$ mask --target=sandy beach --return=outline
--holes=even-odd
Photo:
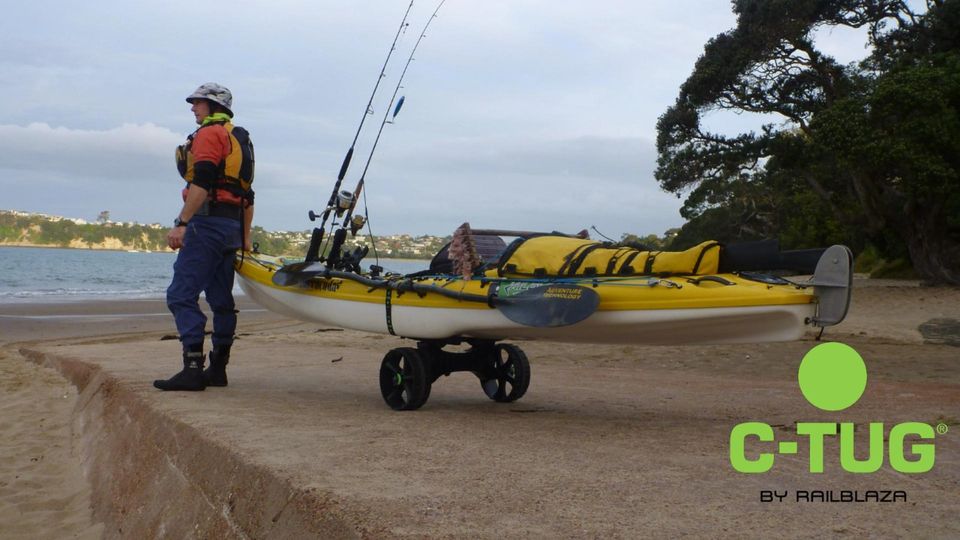
[[[960,336],[960,289],[928,288],[911,283],[857,280],[849,319],[823,337],[851,345],[866,359],[869,376],[868,388],[856,406],[835,414],[808,405],[797,388],[796,373],[802,356],[816,344],[812,336],[794,343],[698,347],[643,347],[521,343],[534,369],[530,390],[521,401],[504,405],[487,400],[474,377],[460,373],[438,380],[424,409],[402,414],[388,409],[380,397],[377,375],[383,353],[411,341],[297,323],[243,302],[229,387],[194,393],[160,393],[150,383],[177,370],[179,344],[162,301],[0,305],[1,442],[0,529],[4,538],[228,537],[632,538],[637,537],[783,537],[862,536],[947,538],[960,536]],[[777,455],[776,467],[767,474],[745,475],[731,470],[728,439],[733,425],[752,420],[766,422],[788,437],[798,421],[853,422],[865,428],[868,423],[917,421],[946,426],[948,432],[936,438],[936,466],[925,474],[902,474],[885,467],[875,474],[852,474],[839,469],[837,444],[828,441],[824,474],[809,473],[806,449],[793,456]],[[906,502],[762,502],[761,491],[904,491]]]

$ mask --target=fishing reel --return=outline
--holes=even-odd
[[[353,210],[362,191],[367,170],[385,125],[393,121],[388,117],[391,107],[393,119],[397,116],[405,100],[402,95],[394,108],[394,99],[402,85],[403,77],[414,58],[414,54],[432,21],[445,1],[441,0],[431,16],[413,47],[397,83],[379,131],[373,142],[365,167],[354,192],[345,190],[339,191],[354,153],[356,143],[367,117],[373,113],[372,104],[381,80],[386,76],[386,68],[400,35],[409,24],[406,22],[412,3],[408,7],[380,73],[352,143],[343,160],[332,194],[322,215],[322,225],[318,228],[314,228],[306,257],[306,262],[314,262],[322,260],[321,249],[326,224],[331,212],[335,212],[336,217],[331,225],[331,232],[338,226],[337,219],[346,216],[339,228],[334,232],[331,247],[326,258],[327,268],[349,267],[351,271],[359,272],[359,262],[366,254],[366,249],[347,254],[341,253],[348,227],[353,237],[364,226],[367,220],[366,216],[353,216]],[[315,221],[320,215],[310,209],[308,215],[311,221]]]
[[[352,236],[356,236],[357,232],[362,229],[366,222],[366,218],[361,215],[356,215],[351,218],[350,223],[350,231]]]
[[[345,190],[343,190],[337,193],[335,204],[336,204],[336,214],[338,217],[342,216],[344,212],[350,209],[353,205],[354,201],[354,197],[352,192]]]

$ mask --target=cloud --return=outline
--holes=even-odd
[[[423,173],[439,173],[445,176],[468,173],[493,175],[510,174],[550,177],[585,177],[607,182],[644,183],[654,182],[652,175],[656,161],[656,151],[652,141],[641,137],[582,136],[570,138],[518,138],[506,137],[462,138],[450,140],[431,141],[430,145],[416,145],[403,149],[404,155],[395,150],[389,152],[389,164],[398,168],[402,167]],[[429,156],[425,159],[413,159],[404,156]]]
[[[195,126],[183,98],[200,83],[217,80],[234,90],[238,125],[248,128],[257,146],[257,223],[271,229],[303,230],[311,226],[305,211],[322,209],[408,2],[279,0],[131,2],[102,0],[74,10],[52,9],[44,2],[13,3],[0,25],[0,183],[5,207],[93,216],[107,208],[116,219],[168,222],[179,207],[180,180],[173,165],[173,150]],[[525,0],[514,2],[448,1],[428,32],[403,83],[406,105],[396,124],[387,127],[368,175],[371,217],[379,232],[445,233],[468,219],[476,225],[574,230],[595,223],[605,232],[660,232],[679,223],[679,200],[661,192],[653,177],[655,120],[670,106],[707,40],[736,24],[728,3],[704,0],[650,3],[622,0],[590,3],[579,0]],[[417,1],[410,14],[410,26],[399,43],[362,134],[345,187],[353,189],[411,46],[436,4]],[[853,45],[846,35],[834,46],[840,51]],[[197,21],[216,21],[208,24],[184,24],[185,13]],[[734,122],[718,119],[723,126],[740,127]]]
[[[71,217],[91,218],[100,210],[109,209],[117,220],[167,223],[179,207],[179,191],[183,183],[175,172],[173,148],[184,140],[184,136],[153,124],[127,124],[104,130],[91,130],[54,127],[44,123],[34,123],[24,126],[0,124],[0,146],[5,150],[0,156],[0,189],[4,191],[5,206],[27,210],[58,213]]]
[[[368,176],[366,183],[371,211],[380,233],[399,230],[418,233],[450,231],[465,220],[482,227],[518,228],[576,231],[595,224],[607,234],[618,236],[623,232],[659,233],[682,222],[678,214],[680,203],[674,196],[662,192],[652,175],[656,159],[653,142],[641,137],[585,137],[551,139],[465,138],[412,145],[396,145],[384,154]]]
[[[135,182],[151,177],[161,170],[167,172],[172,169],[174,147],[185,140],[184,136],[153,124],[127,124],[107,130],[89,130],[52,127],[45,123],[32,123],[26,126],[0,125],[0,144],[5,150],[0,156],[0,168],[18,170],[54,172],[89,178]]]
[[[572,176],[562,178],[513,174],[499,175],[495,182],[480,175],[469,174],[454,178],[448,182],[412,183],[399,190],[380,183],[370,183],[367,192],[376,233],[402,232],[443,234],[452,232],[461,222],[468,221],[477,228],[513,228],[544,231],[559,230],[573,232],[595,225],[608,236],[618,237],[623,233],[661,233],[669,228],[679,226],[682,222],[676,210],[680,202],[671,196],[642,185],[626,185],[612,186],[588,177]]]

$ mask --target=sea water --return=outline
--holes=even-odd
[[[172,252],[131,252],[75,249],[0,247],[0,303],[45,302],[57,302],[104,299],[162,298],[172,278],[176,254]],[[425,269],[429,261],[413,260],[381,259],[380,263],[386,270],[403,274]],[[364,261],[364,268],[375,262],[371,259]],[[233,293],[243,294],[236,285]]]

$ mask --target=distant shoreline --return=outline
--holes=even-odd
[[[0,210],[0,247],[22,247],[140,252],[174,252],[167,247],[166,235],[167,231],[162,225],[106,221],[89,222],[79,219],[45,214],[29,213],[17,210]],[[449,241],[448,237],[439,237],[426,235],[415,237],[407,234],[376,237],[375,241],[384,252],[412,260],[428,260]],[[307,231],[296,232],[286,231],[273,232],[254,226],[251,237],[266,248],[264,253],[284,257],[303,257],[312,234]],[[344,249],[355,249],[360,246],[370,244],[365,240],[355,239],[345,243]]]
[[[16,244],[0,242],[0,248],[19,248],[34,249],[38,248],[70,250],[73,251],[96,251],[125,252],[174,254],[177,252],[169,249],[161,250],[139,250],[91,247],[74,247],[54,245],[34,244],[18,243]],[[399,257],[380,257],[380,259],[385,259],[393,261],[419,262],[432,260],[432,256],[421,258]],[[296,254],[270,254],[283,257],[299,257],[302,255]],[[372,256],[365,259],[372,259]]]
[[[86,251],[101,251],[124,252],[151,253],[176,253],[171,249],[160,250],[137,250],[118,248],[110,248],[87,246],[89,247],[74,247],[55,245],[24,243],[4,243],[0,242],[0,247],[21,248],[33,249],[35,248],[56,249]]]

